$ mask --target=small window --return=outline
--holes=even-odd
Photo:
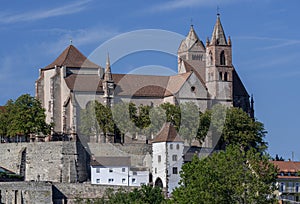
[[[177,161],[177,155],[172,155],[172,161]]]
[[[157,173],[157,168],[155,168],[155,173]]]
[[[219,72],[219,80],[222,80],[222,72]]]
[[[109,178],[108,181],[108,183],[113,183],[114,181],[114,179],[113,178]]]
[[[125,172],[127,170],[124,168],[122,168],[122,172]]]
[[[100,168],[96,168],[96,173],[100,173]]]
[[[100,183],[100,179],[96,179],[96,183]]]
[[[137,175],[137,172],[135,171],[133,171],[133,175]]]
[[[134,178],[132,178],[132,183],[136,183],[136,179]]]
[[[224,81],[228,81],[228,73],[226,71],[224,74]]]
[[[110,168],[109,171],[111,174],[113,171],[113,169]]]
[[[176,147],[177,150],[181,149],[180,148],[179,144],[177,144]]]
[[[123,184],[126,183],[126,179],[124,178],[122,178],[122,182]]]
[[[173,167],[173,174],[178,174],[178,168],[177,167]]]
[[[191,88],[191,92],[195,92],[195,86],[192,86]]]
[[[173,149],[173,144],[170,144],[170,149]]]
[[[161,162],[161,155],[158,155],[158,162]]]

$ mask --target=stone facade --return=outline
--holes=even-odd
[[[85,109],[88,102],[95,100],[110,106],[121,101],[132,102],[138,105],[159,105],[163,103],[168,102],[175,104],[191,101],[196,102],[202,112],[210,108],[217,103],[223,104],[229,107],[233,106],[242,108],[246,112],[253,116],[254,111],[249,102],[249,96],[232,63],[232,54],[231,39],[226,37],[220,19],[218,15],[211,39],[208,39],[205,45],[197,35],[192,25],[186,38],[182,40],[178,50],[178,74],[173,76],[155,76],[123,74],[117,74],[113,73],[108,56],[105,69],[89,61],[78,49],[71,45],[53,62],[40,70],[40,75],[36,83],[36,97],[41,101],[43,106],[46,110],[47,122],[53,122],[55,125],[53,130],[53,134],[62,135],[66,135],[73,139],[76,134],[80,134],[79,123],[80,125],[80,113],[81,109]]]

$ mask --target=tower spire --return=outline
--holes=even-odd
[[[220,18],[220,15],[221,14],[217,13],[217,18],[212,35],[211,41],[211,45],[228,45],[227,42],[225,35],[225,33],[222,26]]]
[[[106,66],[104,78],[105,81],[112,81],[112,76],[111,72],[110,61],[109,54],[107,54]]]

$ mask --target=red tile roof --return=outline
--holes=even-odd
[[[43,69],[44,70],[51,69],[55,67],[55,66],[62,67],[60,66],[83,68],[97,68],[101,67],[97,65],[86,58],[77,48],[72,45],[70,45],[50,64]]]
[[[184,142],[180,137],[177,132],[174,126],[169,122],[167,124],[166,122],[158,134],[152,141],[152,143],[161,142]]]
[[[290,161],[271,161],[274,165],[278,167],[280,171],[285,172],[296,172],[300,171],[300,162]]]

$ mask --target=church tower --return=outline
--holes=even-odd
[[[178,62],[179,60],[178,69],[178,74],[187,72],[187,70],[185,70],[184,66],[180,66],[181,64],[181,60],[184,60],[194,67],[195,71],[196,71],[200,74],[201,78],[205,81],[205,59],[206,61],[205,47],[202,41],[200,40],[195,31],[193,25],[191,25],[190,30],[187,36],[181,43],[178,50]]]
[[[212,35],[210,42],[207,38],[206,47],[206,57],[207,55],[206,64],[206,85],[213,101],[213,103],[219,103],[227,105],[232,106],[233,92],[233,76],[232,53],[231,41],[229,37],[227,41],[220,19],[220,15],[218,13],[216,23]]]
[[[114,94],[114,82],[112,78],[112,74],[111,71],[109,55],[107,57],[105,73],[104,72],[103,89],[104,93],[103,97],[105,98],[105,104],[110,107],[112,103],[112,99]]]

